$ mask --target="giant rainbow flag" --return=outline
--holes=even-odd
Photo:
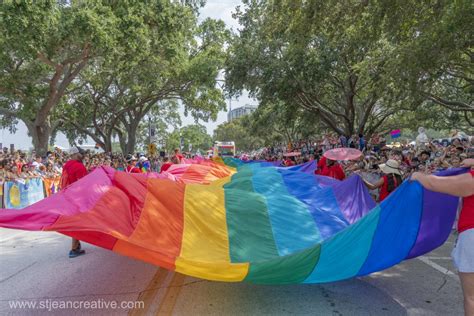
[[[441,245],[448,238],[455,216],[458,202],[457,198],[425,190],[416,182],[406,182],[381,204],[375,205],[359,176],[353,176],[343,182],[313,175],[314,162],[290,168],[276,167],[277,163],[249,162],[230,159],[219,162],[203,160],[172,167],[169,173],[145,175],[129,174],[108,168],[99,168],[63,191],[21,210],[0,210],[0,226],[14,229],[55,231],[125,255],[185,274],[205,279],[230,282],[241,281],[264,284],[318,283],[336,281],[365,275],[388,268],[404,260],[424,254]]]

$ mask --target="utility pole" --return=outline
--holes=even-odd
[[[152,142],[152,137],[151,133],[152,135],[151,131],[152,133],[151,128],[151,118],[152,117],[148,116],[148,123],[149,127],[148,125],[149,133],[149,146]]]

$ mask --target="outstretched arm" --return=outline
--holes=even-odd
[[[461,165],[462,167],[466,167],[470,168],[474,167],[474,159],[466,159],[462,161]]]
[[[419,172],[415,172],[411,177],[411,181],[418,181],[427,189],[437,192],[444,193],[460,197],[465,197],[469,196],[474,195],[474,180],[473,176],[469,173],[464,174],[456,176],[446,177],[440,177],[432,175],[427,175]]]

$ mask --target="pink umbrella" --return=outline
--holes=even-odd
[[[284,154],[285,157],[290,157],[302,155],[301,154],[300,152],[291,152],[289,153]]]
[[[336,160],[353,160],[357,159],[362,155],[362,151],[352,148],[336,148],[325,152],[323,156],[327,158],[327,159]]]

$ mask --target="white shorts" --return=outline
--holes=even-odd
[[[469,229],[461,233],[460,233],[457,239],[455,247],[452,252],[452,256],[455,265],[459,272],[464,273],[474,273],[474,229]]]

